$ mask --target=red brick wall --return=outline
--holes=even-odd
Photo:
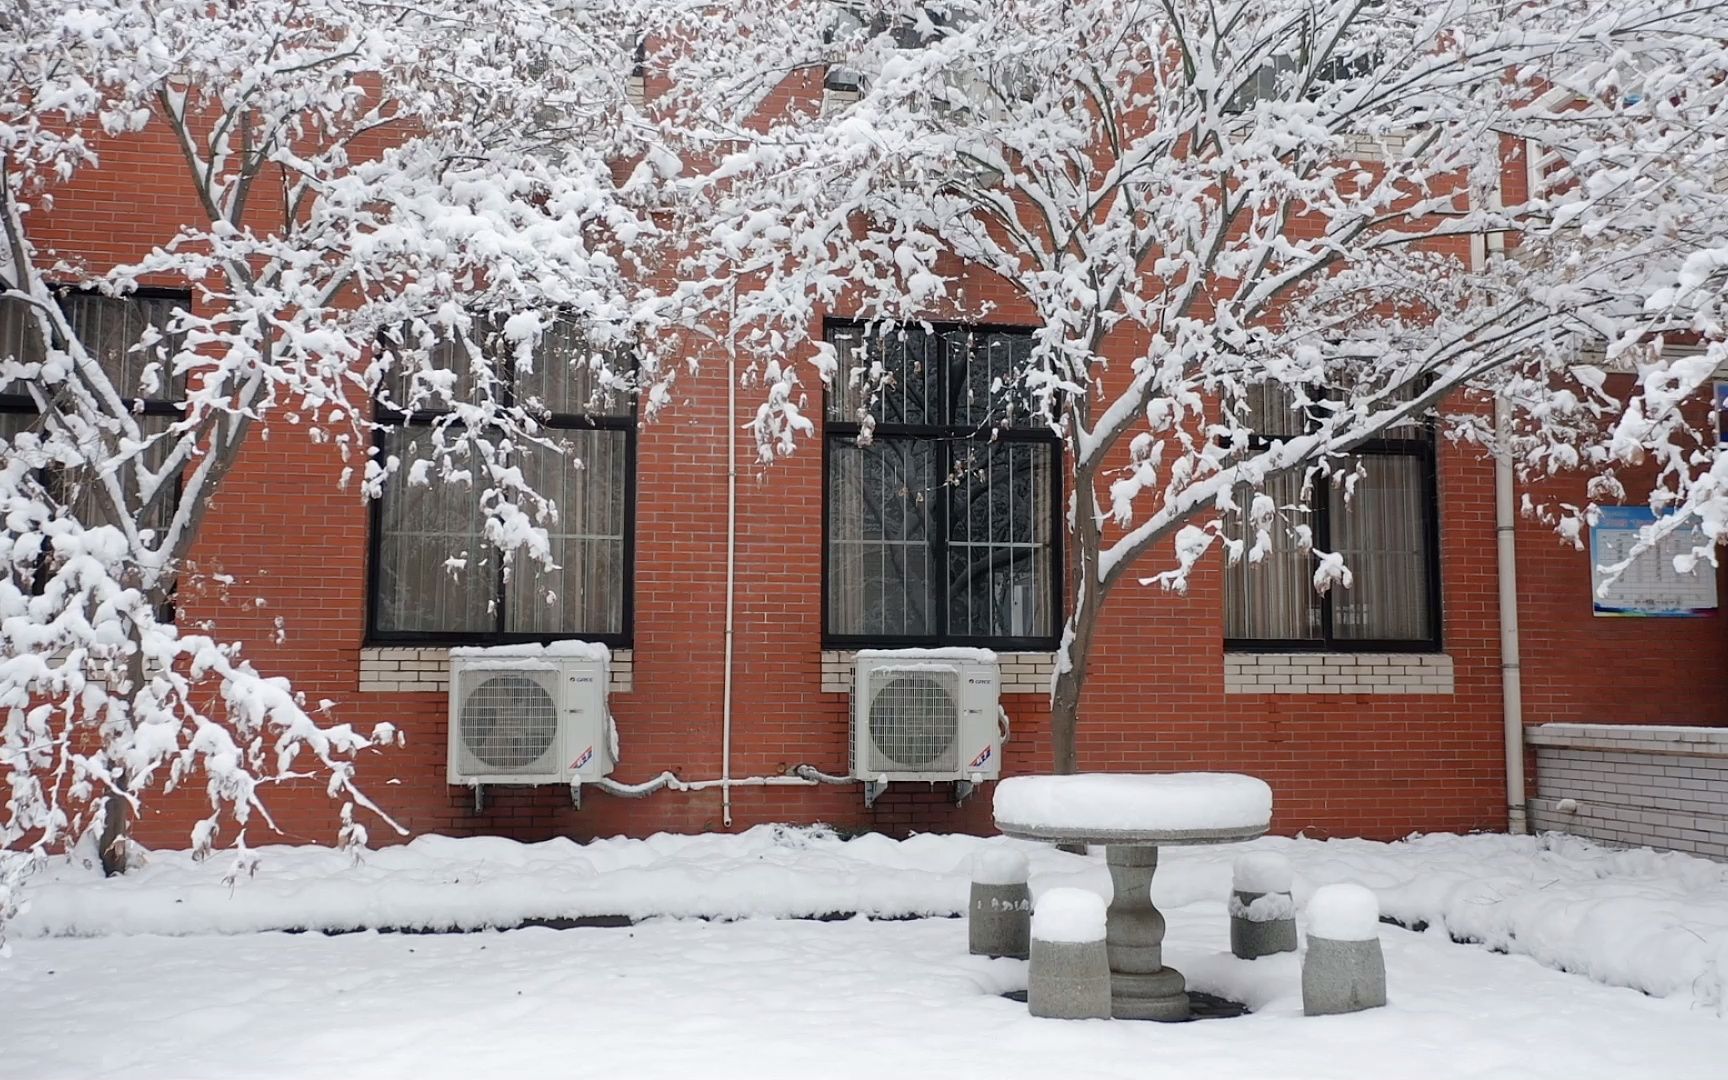
[[[1525,519],[1518,526],[1518,564],[1525,716],[1527,724],[1554,722],[1728,725],[1728,629],[1720,612],[1728,600],[1721,573],[1717,574],[1719,613],[1700,617],[1678,618],[1605,617],[1593,615],[1591,560],[1540,522]],[[1584,504],[1583,481],[1571,476],[1531,486],[1530,496],[1541,504]],[[1648,489],[1629,481],[1627,503],[1638,503]]]
[[[1256,773],[1274,785],[1278,831],[1392,837],[1416,831],[1498,828],[1504,820],[1491,464],[1449,445],[1440,451],[1444,646],[1454,661],[1456,693],[1416,696],[1224,695],[1220,577],[1215,566],[1197,576],[1184,596],[1127,584],[1106,608],[1083,705],[1081,766],[1101,770],[1231,769]],[[470,792],[445,784],[445,695],[358,693],[358,661],[365,634],[367,508],[355,493],[338,490],[335,452],[282,425],[253,443],[219,495],[182,596],[186,620],[214,619],[223,636],[241,639],[261,670],[288,675],[313,704],[328,699],[332,717],[364,727],[386,720],[400,726],[406,746],[364,756],[358,776],[371,797],[413,832],[492,833],[524,838],[721,829],[721,795],[715,790],[625,800],[591,792],[578,813],[562,789],[491,789],[485,812],[473,813]],[[639,441],[633,691],[613,699],[624,750],[616,778],[633,782],[669,769],[690,780],[720,775],[727,437],[747,440],[724,414],[725,371],[713,366],[680,380],[677,403]],[[848,763],[846,696],[820,691],[821,443],[812,439],[793,457],[761,471],[749,446],[739,445],[733,776],[772,775],[800,762],[841,773]],[[1528,719],[1728,721],[1724,710],[1721,622],[1590,619],[1587,559],[1525,524],[1519,541]],[[98,268],[142,253],[195,211],[161,145],[104,146],[107,166],[64,193],[40,235]],[[989,828],[988,791],[955,809],[945,789],[900,785],[866,811],[858,787],[735,789],[733,828],[771,821],[824,822],[893,832]],[[329,842],[337,813],[317,784],[266,789],[281,840]],[[1009,773],[1049,768],[1048,709],[1040,697],[1007,698],[1016,728],[1003,760]],[[202,808],[196,776],[185,792],[152,801],[137,832],[146,844],[179,845]],[[1009,302],[997,285],[975,282],[963,302]],[[254,845],[274,838],[258,821],[247,834]],[[376,843],[391,834],[364,812]]]

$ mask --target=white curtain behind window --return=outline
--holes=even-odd
[[[1226,569],[1226,638],[1238,639],[1310,640],[1321,636],[1320,601],[1312,585],[1313,561],[1311,554],[1299,550],[1290,529],[1297,524],[1312,524],[1312,513],[1281,511],[1270,527],[1271,548],[1258,563],[1250,563],[1247,556],[1256,539],[1246,528],[1239,536],[1245,543],[1244,558]],[[1297,503],[1302,483],[1301,471],[1289,471],[1270,477],[1261,491],[1283,508]],[[1246,510],[1255,494],[1251,488],[1244,484],[1235,493],[1236,502]]]

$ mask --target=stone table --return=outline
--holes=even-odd
[[[1270,823],[1271,789],[1255,776],[1218,773],[1170,773],[1166,774],[1091,774],[1013,777],[999,782],[995,796],[995,823],[1002,833],[1019,839],[1104,846],[1115,893],[1107,911],[1106,942],[1111,978],[1112,1014],[1115,1018],[1179,1021],[1190,1017],[1184,976],[1161,962],[1166,922],[1153,904],[1150,890],[1160,846],[1210,844],[1244,841],[1263,835]]]

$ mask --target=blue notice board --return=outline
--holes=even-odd
[[[1641,529],[1657,521],[1654,511],[1642,506],[1601,506],[1596,525],[1591,529],[1592,593],[1595,616],[1694,617],[1711,614],[1717,609],[1716,569],[1703,559],[1688,573],[1675,569],[1674,558],[1704,544],[1702,532],[1695,527],[1679,529],[1642,554],[1604,591],[1602,567],[1623,561],[1637,542]]]

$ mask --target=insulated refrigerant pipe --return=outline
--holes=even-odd
[[[606,778],[590,782],[590,786],[615,796],[631,798],[644,797],[663,789],[683,792],[705,790],[718,787],[724,793],[734,787],[800,786],[808,787],[823,783],[834,784],[848,784],[856,782],[855,778],[825,774],[806,763],[793,767],[786,775],[738,778],[727,777],[707,780],[685,781],[670,772],[664,772],[648,780],[632,784],[626,784]]]

